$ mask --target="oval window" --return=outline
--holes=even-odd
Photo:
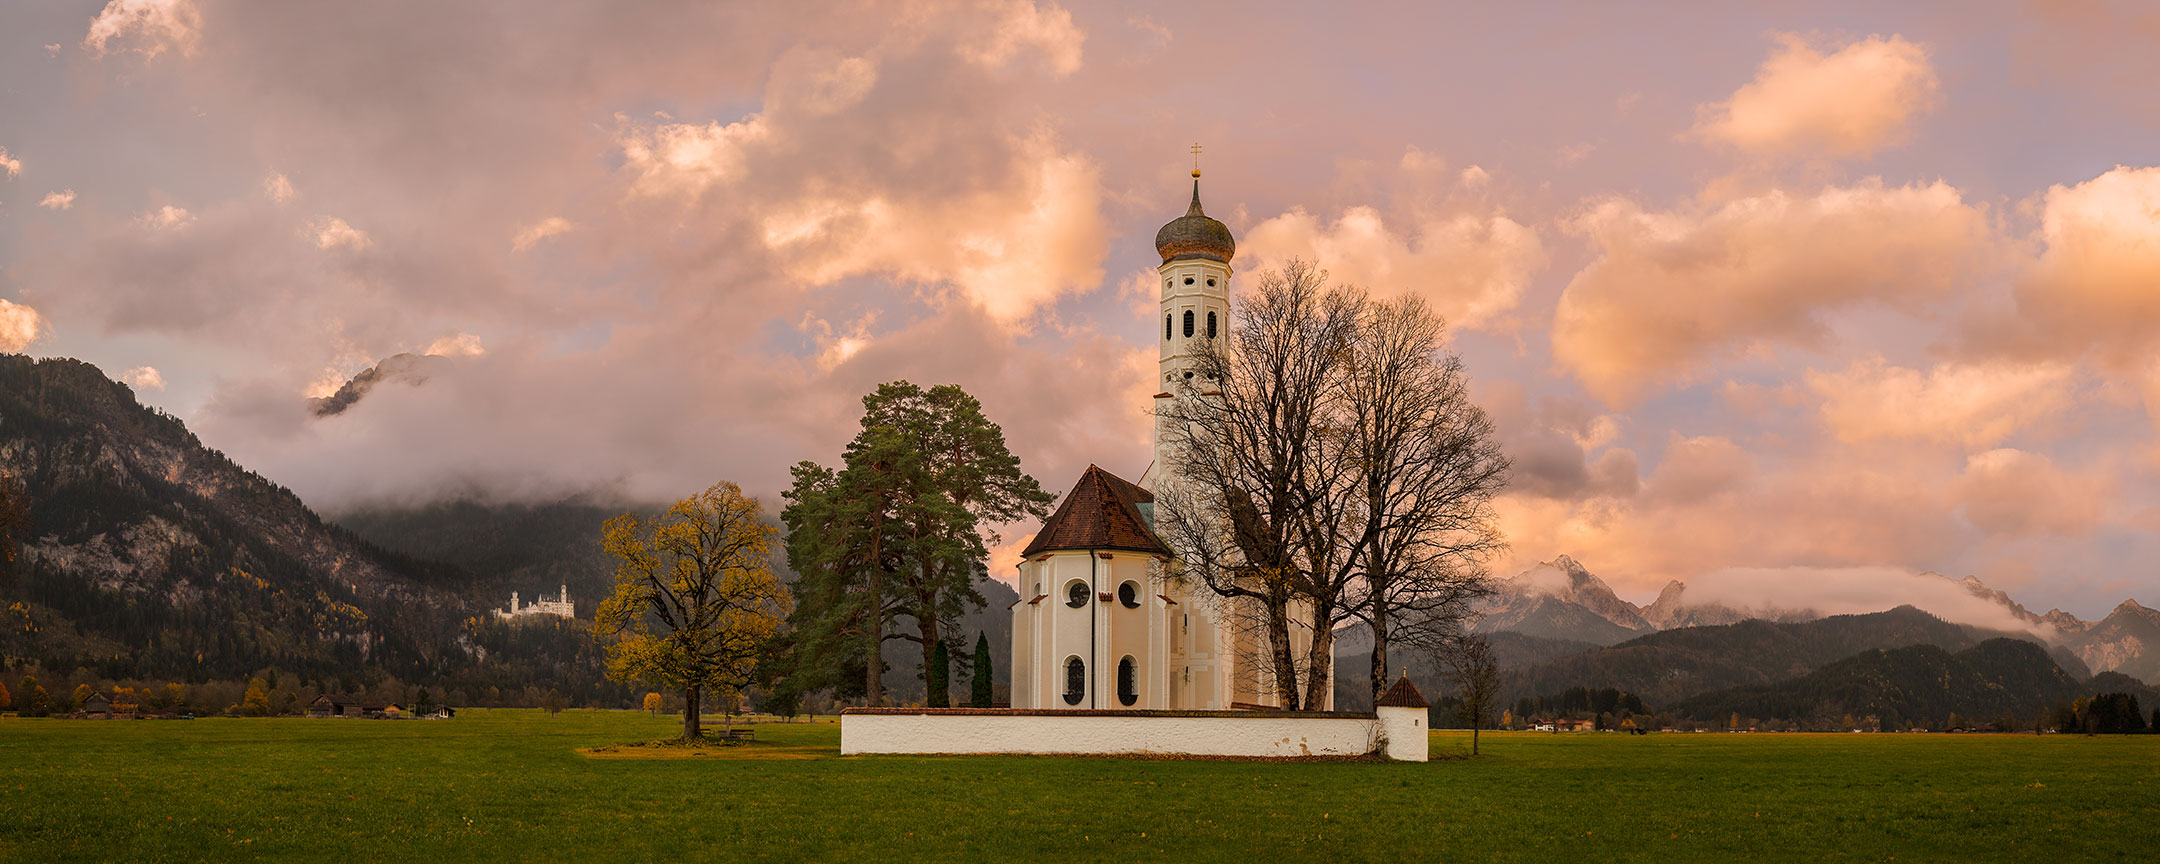
[[[1194,278],[1192,277],[1188,276],[1183,279],[1183,284],[1188,285],[1194,284]]]
[[[1084,662],[1078,656],[1071,656],[1066,663],[1066,675],[1065,690],[1063,694],[1064,701],[1069,705],[1077,705],[1085,698],[1086,674]]]
[[[1132,656],[1126,656],[1119,662],[1117,679],[1118,699],[1122,705],[1129,707],[1138,702],[1136,662]]]
[[[1190,338],[1194,335],[1195,329],[1195,313],[1191,310],[1187,310],[1183,313],[1182,328],[1184,337]]]
[[[1121,584],[1118,590],[1118,597],[1121,604],[1126,608],[1138,608],[1141,604],[1139,594],[1139,588],[1136,582],[1128,581]]]
[[[1213,277],[1206,280],[1206,285],[1210,287],[1214,287],[1216,285],[1216,281]]]
[[[1084,581],[1075,580],[1068,585],[1068,606],[1075,608],[1084,607],[1088,602],[1089,588]]]

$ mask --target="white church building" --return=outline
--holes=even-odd
[[[1173,551],[1155,534],[1152,490],[1169,475],[1161,417],[1157,419],[1154,460],[1136,485],[1091,464],[1023,552],[1017,575],[1021,601],[1013,606],[1012,703],[1013,708],[1204,710],[1277,706],[1272,670],[1263,661],[1257,634],[1235,622],[1251,620],[1197,581],[1180,576]],[[1226,225],[1204,214],[1196,171],[1188,212],[1159,229],[1162,328],[1159,341],[1160,401],[1191,379],[1195,349],[1206,341],[1228,337],[1235,240]],[[1312,634],[1293,629],[1293,652],[1303,658]]]
[[[1426,702],[1405,677],[1383,695],[1372,712],[1336,712],[1329,703],[1299,711],[1281,711],[1257,632],[1234,623],[1254,617],[1180,572],[1174,551],[1155,533],[1154,491],[1170,480],[1161,418],[1157,419],[1154,460],[1135,484],[1091,464],[1024,550],[1016,574],[1020,600],[1014,604],[1009,708],[848,708],[842,716],[842,754],[1123,754],[1277,758],[1369,758],[1427,761]],[[1162,227],[1155,240],[1161,263],[1160,400],[1170,399],[1191,378],[1195,347],[1229,335],[1231,263],[1236,245],[1228,228],[1201,209],[1197,169],[1188,212]],[[1292,629],[1292,650],[1302,658],[1311,644],[1310,633]]]

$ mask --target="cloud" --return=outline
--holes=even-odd
[[[2095,528],[2107,512],[2107,506],[2113,498],[2113,482],[2103,474],[2061,471],[2045,454],[2005,448],[1974,454],[1969,460],[1958,491],[1965,518],[1988,535],[2019,536],[2042,534],[2081,536]]]
[[[1080,69],[1085,33],[1074,24],[1070,12],[1055,5],[1040,6],[1029,0],[1005,0],[989,4],[995,11],[989,13],[994,20],[989,33],[982,37],[959,40],[960,55],[973,62],[991,68],[1003,67],[1015,59],[1025,57],[1039,60],[1054,74],[1060,77],[1072,75]]]
[[[1728,101],[1702,107],[1693,134],[1752,153],[1816,155],[1835,157],[1864,156],[1904,140],[1911,118],[1933,107],[1938,100],[1939,85],[1926,46],[1906,41],[1902,36],[1872,36],[1825,55],[1796,34],[1779,34],[1778,47],[1762,65],[1753,81],[1734,92]]]
[[[473,334],[460,332],[436,340],[423,349],[422,354],[429,355],[455,357],[474,357],[486,354],[486,350],[480,339]]]
[[[1910,440],[1977,448],[1991,446],[2014,434],[2073,409],[2076,371],[2066,363],[1943,363],[1924,371],[1888,365],[1879,357],[1854,362],[1841,372],[1807,371],[1804,376],[1809,389],[1822,399],[1821,417],[1841,441]]]
[[[158,209],[139,216],[135,222],[143,227],[159,231],[176,231],[186,228],[195,221],[195,217],[187,209],[170,205],[163,205]]]
[[[1475,398],[1493,421],[1503,448],[1512,464],[1509,494],[1564,500],[1633,496],[1641,485],[1635,452],[1611,445],[1620,433],[1621,417],[1599,413],[1590,402],[1578,398],[1545,396],[1532,400],[1512,381],[1495,381],[1481,384]]]
[[[20,176],[22,169],[22,164],[19,159],[11,157],[5,147],[0,147],[0,173],[4,173],[10,180]]]
[[[41,201],[39,206],[47,209],[60,210],[66,210],[71,208],[76,197],[76,193],[71,189],[48,193]]]
[[[191,0],[111,0],[92,21],[81,46],[93,57],[103,57],[116,39],[123,50],[138,52],[149,60],[171,49],[183,55],[193,55],[200,36],[202,14]]]
[[[148,366],[139,366],[128,369],[119,376],[120,380],[137,390],[163,390],[166,386],[166,381],[158,369]]]
[[[1364,205],[1345,209],[1332,223],[1325,223],[1300,207],[1262,222],[1241,237],[1240,254],[1250,257],[1254,271],[1277,267],[1293,257],[1319,262],[1338,283],[1360,285],[1382,295],[1417,293],[1432,301],[1453,327],[1471,329],[1492,326],[1516,306],[1530,278],[1544,264],[1544,253],[1536,231],[1501,214],[1437,216],[1419,220],[1405,231],[1391,230],[1376,209]]]
[[[1852,186],[1826,188],[1811,196],[1776,190],[1711,205],[1698,203],[1672,211],[1652,212],[1625,198],[1605,199],[1568,223],[1569,231],[1587,237],[1599,256],[1570,280],[1557,305],[1552,334],[1555,360],[1595,395],[1610,402],[1630,402],[1656,383],[1691,380],[1707,362],[1783,343],[1816,344],[1826,335],[1825,314],[1871,302],[1914,312],[1956,290],[1968,274],[1995,261],[1993,235],[1984,209],[1965,203],[1958,190],[1944,183],[1890,187],[1872,178]]]
[[[521,227],[513,238],[512,247],[514,251],[525,251],[543,240],[571,231],[575,228],[575,224],[561,217],[548,217],[537,222]]]
[[[32,307],[0,299],[0,353],[21,353],[43,336],[48,329],[44,318]]]
[[[2052,637],[2054,628],[2023,621],[2004,606],[1972,592],[1965,584],[1935,574],[1888,566],[1857,566],[1853,567],[1747,567],[1718,569],[1686,579],[1685,601],[1691,605],[1721,605],[1773,615],[1810,611],[1819,615],[1864,614],[1910,605],[1952,622],[2011,632],[2029,632]]]
[[[1977,315],[1965,335],[1967,353],[2080,359],[2088,356],[2113,366],[2128,367],[2141,363],[2160,342],[2160,252],[2160,167],[2117,167],[2088,181],[2070,186],[2051,186],[2040,201],[2042,252],[2015,286],[2015,312]]]
[[[364,232],[353,227],[341,218],[324,216],[310,222],[305,230],[316,247],[323,250],[341,249],[351,251],[365,250],[372,245],[372,239]]]
[[[280,204],[286,203],[297,197],[297,192],[287,176],[277,172],[273,172],[265,177],[262,186],[263,192],[272,202]]]

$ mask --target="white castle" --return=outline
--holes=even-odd
[[[502,619],[512,619],[522,617],[548,615],[570,618],[574,618],[574,605],[568,596],[567,586],[563,585],[560,589],[561,593],[557,599],[551,600],[542,597],[527,605],[520,605],[519,594],[513,590],[508,608],[494,610],[495,616]]]
[[[1091,464],[1023,552],[1017,575],[1021,599],[1013,608],[1011,705],[1017,709],[1211,710],[1277,705],[1273,671],[1263,660],[1259,634],[1236,624],[1241,612],[1180,572],[1175,555],[1154,531],[1154,491],[1170,481],[1170,448],[1158,415],[1154,460],[1135,484]],[[1229,336],[1231,264],[1236,245],[1228,228],[1202,211],[1197,168],[1188,213],[1164,225],[1156,237],[1162,283],[1158,401],[1190,379],[1197,345]],[[1312,637],[1302,627],[1292,627],[1292,650],[1303,657]],[[1333,710],[1332,691],[1311,709]]]

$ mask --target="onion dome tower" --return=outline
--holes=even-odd
[[[1156,248],[1162,260],[1157,270],[1162,281],[1158,400],[1173,398],[1181,388],[1193,384],[1192,363],[1196,348],[1206,342],[1227,337],[1230,323],[1229,285],[1236,243],[1227,225],[1205,214],[1200,198],[1198,157],[1199,145],[1194,145],[1193,193],[1186,213],[1161,226],[1156,236]],[[1155,460],[1156,472],[1166,464],[1162,429],[1158,418]]]

